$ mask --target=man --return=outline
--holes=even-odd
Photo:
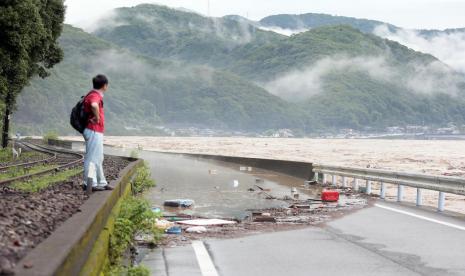
[[[83,134],[86,145],[86,153],[84,161],[84,188],[88,185],[92,185],[92,189],[95,191],[112,190],[113,188],[109,186],[105,178],[102,165],[104,157],[103,152],[103,143],[104,125],[105,121],[104,116],[104,112],[103,97],[107,90],[109,85],[107,77],[103,75],[98,75],[93,78],[93,90],[90,91],[85,98],[84,103],[84,111],[89,115],[87,124]],[[92,183],[87,183],[91,180],[92,178]]]

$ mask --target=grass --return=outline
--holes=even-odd
[[[40,177],[33,178],[27,181],[22,181],[14,182],[11,187],[19,191],[27,192],[31,193],[38,192],[51,186],[56,183],[65,181],[74,176],[82,172],[81,167],[72,169],[56,173],[57,174],[48,175]]]
[[[37,173],[51,169],[55,168],[58,166],[56,165],[37,165],[33,167],[31,167],[28,171],[24,168],[20,167],[15,167],[11,168],[5,172],[3,172],[0,176],[0,180],[5,180],[11,178],[18,177],[23,175]]]
[[[6,149],[0,149],[0,161],[1,163],[5,163],[14,161],[13,158],[12,151],[11,147],[7,147]],[[24,151],[19,158],[19,160],[27,160],[36,157],[40,157],[44,158],[47,156],[45,155],[37,152],[31,151]]]
[[[115,221],[115,227],[110,239],[110,248],[109,255],[110,263],[103,275],[110,275],[147,276],[151,274],[147,268],[141,265],[134,267],[132,261],[129,266],[124,265],[123,259],[125,254],[133,244],[134,237],[138,234],[145,234],[151,237],[151,243],[156,244],[159,240],[164,232],[155,227],[155,224],[160,215],[153,212],[149,202],[141,197],[142,193],[148,189],[156,185],[152,178],[148,165],[144,163],[142,167],[137,170],[136,176],[132,182],[133,195],[123,200],[119,214]]]

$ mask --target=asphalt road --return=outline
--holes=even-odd
[[[465,275],[465,220],[461,217],[455,217],[413,207],[380,201],[375,206],[364,209],[328,223],[320,227],[312,227],[300,230],[270,233],[226,240],[206,240],[186,247],[172,248],[156,251],[146,256],[144,263],[152,269],[153,275],[213,276],[264,275],[270,276],[279,275],[415,275]]]

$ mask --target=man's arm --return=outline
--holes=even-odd
[[[91,119],[92,123],[96,124],[100,123],[99,105],[97,102],[92,102],[91,105],[91,110],[94,116],[92,120]]]

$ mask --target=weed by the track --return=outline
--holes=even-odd
[[[10,168],[10,169],[4,172],[0,175],[0,180],[4,180],[21,176],[28,174],[32,174],[37,173],[55,168],[58,166],[56,165],[44,165],[40,164],[42,165],[37,165],[29,168],[17,167]]]
[[[65,181],[74,176],[82,172],[82,168],[75,168],[59,172],[55,174],[47,175],[39,177],[32,178],[28,180],[15,182],[11,185],[12,188],[19,191],[32,193],[34,192],[38,192],[57,183]]]
[[[13,155],[11,147],[8,147],[4,149],[0,149],[0,163],[7,163],[15,161],[22,161],[27,162],[27,160],[36,159],[42,159],[46,157],[47,156],[43,154],[38,152],[32,151],[27,151],[23,152],[17,160],[13,160]]]

